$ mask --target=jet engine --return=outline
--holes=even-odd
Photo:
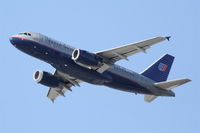
[[[36,82],[46,86],[54,88],[59,86],[60,80],[56,77],[50,73],[43,71],[36,71],[33,76],[33,78]]]
[[[72,60],[76,61],[74,62],[78,64],[79,64],[79,65],[87,68],[96,69],[102,66],[103,64],[103,59],[97,55],[84,50],[76,49],[75,49],[72,54]]]

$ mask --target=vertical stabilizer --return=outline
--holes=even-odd
[[[162,57],[152,65],[145,70],[145,71],[141,73],[142,75],[147,77],[157,82],[166,81],[168,77],[170,70],[174,60],[174,57],[168,54],[167,54]]]

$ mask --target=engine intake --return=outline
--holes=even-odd
[[[72,59],[73,61],[74,59],[75,63],[79,64],[79,65],[84,67],[89,68],[95,69],[101,67],[103,63],[103,59],[95,54],[89,52],[84,50],[76,49],[75,49],[72,54]]]
[[[36,82],[46,86],[54,88],[59,86],[60,81],[59,80],[59,79],[50,73],[43,71],[36,71],[33,76],[33,78]]]

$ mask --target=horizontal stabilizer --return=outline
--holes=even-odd
[[[183,79],[181,79],[169,81],[160,82],[154,83],[155,86],[161,89],[170,90],[177,87],[190,81],[192,80],[185,78]],[[145,101],[150,103],[151,102],[156,98],[158,97],[154,95],[145,95],[144,98]]]
[[[167,90],[170,90],[177,87],[190,81],[192,80],[185,78],[184,79],[172,80],[172,81],[158,82],[154,84],[156,87]]]
[[[158,97],[154,95],[145,95],[144,98],[145,101],[149,103],[155,99],[156,98]]]

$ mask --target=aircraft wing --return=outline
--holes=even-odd
[[[55,99],[59,96],[63,96],[65,97],[64,93],[69,90],[69,91],[73,91],[71,89],[72,86],[80,86],[79,84],[81,81],[77,79],[75,79],[71,77],[70,77],[64,73],[60,72],[61,71],[56,70],[54,74],[54,76],[55,76],[61,79],[66,82],[65,84],[61,84],[59,87],[55,88],[49,88],[49,90],[47,96],[53,103]]]
[[[165,39],[169,40],[170,37],[163,37],[157,36],[159,37],[156,37],[142,41],[135,43],[111,49],[95,53],[98,55],[103,58],[107,60],[108,62],[113,63],[122,59],[124,59],[128,60],[127,57],[128,57],[139,52],[146,52],[146,50],[150,48],[153,45],[162,41],[167,40]]]

